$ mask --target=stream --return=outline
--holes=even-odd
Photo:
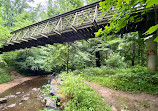
[[[44,84],[47,84],[49,79],[51,79],[47,76],[43,76],[45,77],[39,77],[22,83],[18,85],[7,90],[1,94],[0,93],[0,98],[6,98],[7,101],[5,103],[1,104],[0,105],[0,111],[2,110],[5,111],[39,111],[43,109],[44,107],[44,106],[41,100],[42,96],[42,93],[40,92],[41,88]]]

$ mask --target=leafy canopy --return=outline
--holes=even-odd
[[[107,34],[114,33],[116,33],[120,31],[120,29],[124,28],[129,22],[134,23],[135,23],[139,22],[143,20],[143,18],[133,15],[132,16],[133,12],[138,13],[137,10],[142,8],[144,6],[146,7],[144,11],[144,12],[140,13],[143,14],[141,15],[145,14],[145,10],[146,11],[150,10],[151,7],[153,7],[155,8],[158,3],[158,0],[106,0],[102,2],[100,2],[100,9],[101,9],[106,12],[106,11],[110,10],[114,11],[111,14],[113,15],[111,19],[110,20],[110,25],[105,26],[105,28],[104,30],[100,29],[99,30],[96,34],[96,36],[102,35],[107,36]],[[156,23],[155,26],[153,26],[147,30],[144,34],[148,35],[158,30],[158,27]],[[156,41],[158,40],[156,39],[155,39]]]

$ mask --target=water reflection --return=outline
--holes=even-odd
[[[25,82],[14,87],[7,90],[1,94],[0,93],[0,98],[8,98],[7,101],[7,103],[5,104],[3,104],[3,108],[4,108],[6,104],[6,108],[4,111],[38,111],[42,109],[43,107],[41,102],[41,98],[40,98],[42,94],[41,93],[39,90],[45,83],[46,85],[49,78],[49,77],[44,76],[46,77],[39,77]],[[10,108],[7,108],[10,104],[11,107]],[[0,108],[1,111],[3,109],[1,108]],[[11,106],[16,106],[14,107]]]

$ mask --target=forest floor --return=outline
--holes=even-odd
[[[85,81],[85,83],[89,85],[97,91],[103,98],[112,108],[112,111],[158,111],[157,108],[158,110],[158,95],[154,95],[142,93],[133,93],[120,91],[112,89],[105,87],[103,87],[98,84],[91,82],[89,82]]]
[[[13,77],[13,81],[7,82],[9,83],[0,84],[0,94],[7,90],[8,89],[13,87],[26,81],[31,80],[37,77],[25,77],[21,75],[15,71],[11,71],[10,73]]]

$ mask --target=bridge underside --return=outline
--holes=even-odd
[[[18,34],[17,35],[12,41],[10,40],[8,44],[8,41],[6,45],[5,43],[1,49],[0,47],[0,53],[18,50],[28,48],[40,46],[44,46],[48,44],[54,45],[52,44],[57,43],[72,42],[78,40],[86,40],[90,38],[94,38],[95,37],[94,33],[98,31],[99,28],[104,28],[108,23],[109,25],[109,16],[107,17],[102,17],[101,11],[99,12],[98,6],[98,2],[75,10],[69,12],[55,17],[38,23],[28,26],[13,32],[14,34]],[[131,32],[140,31],[145,31],[150,27],[154,25],[155,25],[155,19],[154,12],[152,9],[148,15],[148,18],[144,15],[143,19],[144,20],[138,23],[130,23],[124,28],[119,31],[118,34],[122,34]],[[33,36],[32,35],[36,29],[30,29],[33,27],[35,28],[39,26],[39,24],[43,26],[44,27],[39,35]],[[78,21],[82,21],[80,20],[85,19],[83,22],[83,24],[77,25],[79,24],[75,23],[77,20],[77,16],[81,16],[82,14],[82,18]],[[52,23],[52,19],[55,20],[56,20],[57,26],[56,26],[53,28],[49,26],[51,21]],[[61,29],[66,29],[64,30],[57,29],[59,24],[63,24],[67,22],[65,22],[66,20],[67,21],[69,25],[61,26],[62,27]],[[88,10],[89,8],[93,8],[88,12],[93,14],[88,14],[86,17],[83,12],[83,10]],[[74,15],[68,18],[67,16],[71,15],[69,14],[73,14]],[[89,19],[92,17],[94,17],[93,21]],[[48,30],[51,28],[51,31],[46,31],[48,26]],[[32,30],[31,34],[30,32],[29,34],[28,30]],[[23,37],[27,35],[28,32],[29,37]],[[88,20],[88,22],[84,23],[85,20]],[[43,33],[43,30],[45,30],[45,33]],[[98,16],[96,16],[97,14],[98,11]],[[21,37],[18,36],[21,34]],[[63,20],[65,16],[65,20]],[[94,11],[94,13],[91,12]],[[58,20],[55,19],[58,18]],[[73,21],[72,22],[72,23],[69,22]],[[39,29],[38,29],[36,30],[41,30]],[[21,33],[22,31],[23,35]],[[29,35],[30,33],[31,35],[31,36]],[[76,26],[74,25],[77,24]],[[21,39],[16,39],[19,38]],[[100,17],[99,15],[100,13]]]
[[[14,43],[14,45],[11,44],[0,49],[1,52],[6,52],[18,50],[28,48],[40,46],[44,46],[48,44],[54,45],[52,44],[56,43],[73,42],[77,40],[88,40],[90,38],[94,38],[95,36],[95,34],[94,33],[98,31],[99,28],[103,28],[108,24],[106,23],[107,24],[98,25],[98,29],[97,30],[95,26],[92,26],[80,29],[76,32],[75,31],[71,31],[63,33],[60,35],[51,35],[47,37],[41,37],[36,40],[32,39],[33,40],[24,41],[20,43]],[[154,25],[154,22],[152,21],[148,21],[148,23],[147,23],[144,21],[141,22],[133,24],[130,24],[119,32],[118,34],[122,34],[132,32],[138,31],[142,31],[142,27],[144,29],[149,29],[147,28]]]

